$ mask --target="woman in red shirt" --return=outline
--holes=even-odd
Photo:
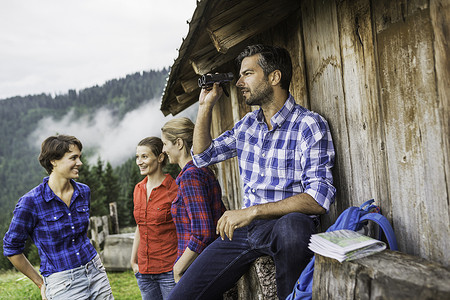
[[[162,170],[167,161],[167,156],[162,152],[163,144],[160,138],[154,137],[148,137],[139,142],[136,151],[136,163],[140,170],[141,175],[147,176],[135,186],[134,195],[134,216],[137,224],[131,258],[131,265],[136,277],[139,288],[141,292],[142,299],[166,299],[175,284],[172,270],[177,254],[177,242],[176,229],[171,214],[171,204],[177,195],[177,186],[174,179],[168,174],[164,174]]]

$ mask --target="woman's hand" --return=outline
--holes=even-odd
[[[42,300],[47,300],[46,295],[46,288],[45,284],[42,284],[40,290]]]
[[[177,283],[181,278],[184,273],[184,270],[182,270],[181,265],[179,259],[175,264],[173,268],[173,272],[174,278],[175,283]]]
[[[137,274],[139,272],[139,268],[137,263],[133,262],[131,262],[131,266],[134,273],[135,274]]]

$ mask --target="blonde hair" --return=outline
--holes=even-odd
[[[161,130],[165,137],[174,144],[179,137],[183,141],[185,148],[186,153],[190,156],[190,151],[193,144],[193,134],[195,125],[189,118],[185,117],[179,117],[181,118],[176,118],[169,121],[165,123]],[[218,171],[217,166],[213,165],[209,165],[208,167],[213,173],[217,179]]]
[[[190,154],[190,150],[192,146],[193,142],[194,123],[188,118],[184,117],[179,117],[181,118],[177,118],[167,121],[161,129],[162,132],[167,139],[173,143],[175,143],[178,138],[182,140],[185,147],[186,154]]]

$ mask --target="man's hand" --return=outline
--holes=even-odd
[[[255,217],[254,207],[242,209],[236,210],[230,210],[225,212],[219,220],[217,225],[216,232],[218,234],[221,236],[222,240],[224,240],[226,234],[230,241],[231,241],[233,237],[234,230],[248,225],[252,222]]]
[[[212,108],[220,97],[222,96],[223,92],[223,90],[219,83],[216,82],[211,89],[201,89],[201,92],[199,98],[199,104],[202,105],[207,105],[207,106]]]

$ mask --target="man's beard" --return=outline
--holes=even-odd
[[[246,89],[246,90],[251,93],[249,97],[245,99],[246,104],[249,105],[256,105],[260,106],[264,104],[270,103],[273,99],[273,90],[267,81],[263,82],[265,83],[259,86],[253,91]]]

